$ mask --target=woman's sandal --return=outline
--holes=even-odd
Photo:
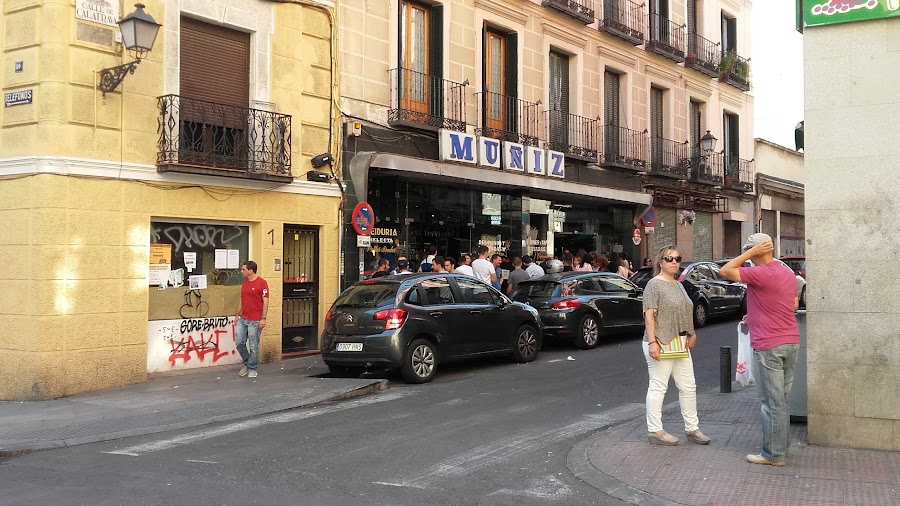
[[[648,439],[651,444],[669,446],[674,446],[679,443],[679,439],[664,431],[660,433],[653,433],[655,432],[648,433]]]

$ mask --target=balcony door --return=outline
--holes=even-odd
[[[549,95],[549,137],[553,149],[565,151],[569,143],[568,136],[569,106],[569,56],[552,50],[549,56],[549,74],[550,78]]]
[[[249,99],[250,34],[186,18],[181,18],[180,35],[180,99],[176,111],[168,113],[179,121],[179,163],[234,169],[246,169],[248,161],[247,136]]]
[[[505,33],[486,27],[484,33],[484,75],[483,124],[487,130],[487,134],[494,137],[504,136],[503,132],[518,133],[517,86],[518,65],[517,60],[517,35],[513,33]]]
[[[663,106],[664,102],[664,90],[656,87],[651,87],[650,98],[650,110],[651,114],[650,121],[651,151],[651,162],[652,166],[655,170],[659,170],[663,164],[663,156],[664,118]]]
[[[607,155],[613,157],[619,156],[620,118],[620,74],[606,70],[604,74],[604,144],[604,148]]]
[[[739,177],[739,159],[740,155],[739,142],[740,137],[739,130],[739,116],[731,113],[725,112],[723,116],[724,134],[724,148],[726,168],[726,175],[730,175],[736,179]]]
[[[670,45],[669,38],[669,0],[650,0],[650,9],[651,39]]]
[[[429,113],[430,79],[429,45],[430,17],[429,9],[419,4],[404,1],[401,8],[401,84],[400,88],[401,108],[408,111],[425,114]]]

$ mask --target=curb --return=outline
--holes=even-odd
[[[61,439],[14,444],[0,448],[0,458],[10,458],[37,451],[68,447],[130,437],[155,434],[172,430],[178,430],[197,427],[216,423],[225,422],[294,409],[307,407],[322,403],[349,399],[387,390],[389,382],[385,379],[379,379],[368,385],[337,393],[327,392],[304,400],[298,403],[279,405],[202,418],[164,425],[127,430],[123,430],[75,438]]]
[[[597,434],[594,434],[575,445],[567,456],[567,468],[575,477],[608,495],[632,504],[647,506],[681,506],[681,503],[674,502],[633,487],[598,470],[589,460],[589,452],[598,438]],[[621,425],[633,422],[626,422]]]

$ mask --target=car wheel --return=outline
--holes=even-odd
[[[328,365],[329,371],[329,376],[336,378],[357,378],[364,372],[364,368],[360,367],[353,367],[334,365]]]
[[[801,290],[801,294],[799,300],[799,306],[805,309],[806,309],[806,290],[805,285]]]
[[[416,339],[408,346],[404,356],[404,360],[401,370],[401,374],[404,380],[409,383],[425,383],[431,381],[437,373],[437,363],[436,352],[433,344],[425,339]]]
[[[700,301],[694,305],[694,319],[695,327],[701,328],[705,326],[707,322],[708,316],[708,308],[705,302]]]
[[[580,349],[592,349],[598,346],[599,342],[599,326],[597,318],[593,315],[589,314],[583,317],[580,323],[578,334],[576,335],[575,342],[576,347]]]
[[[514,338],[512,356],[513,360],[518,363],[524,363],[532,361],[536,358],[538,351],[539,344],[536,330],[532,326],[525,324],[520,327],[517,331]]]

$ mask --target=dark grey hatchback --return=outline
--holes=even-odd
[[[443,273],[425,273],[421,274],[388,276],[356,283],[341,293],[327,314],[322,340],[322,357],[333,375],[354,376],[369,368],[399,369],[406,382],[423,383],[432,380],[441,363],[476,356],[508,353],[515,362],[529,362],[535,359],[542,343],[542,323],[537,311],[525,304],[514,302],[490,286],[467,275]]]
[[[604,272],[580,272],[576,271],[550,274],[520,282],[512,296],[513,300],[529,304],[539,310],[544,326],[545,335],[560,338],[570,338],[578,348],[589,349],[597,347],[603,334],[643,331],[644,323],[642,305],[642,289],[617,274]]]

